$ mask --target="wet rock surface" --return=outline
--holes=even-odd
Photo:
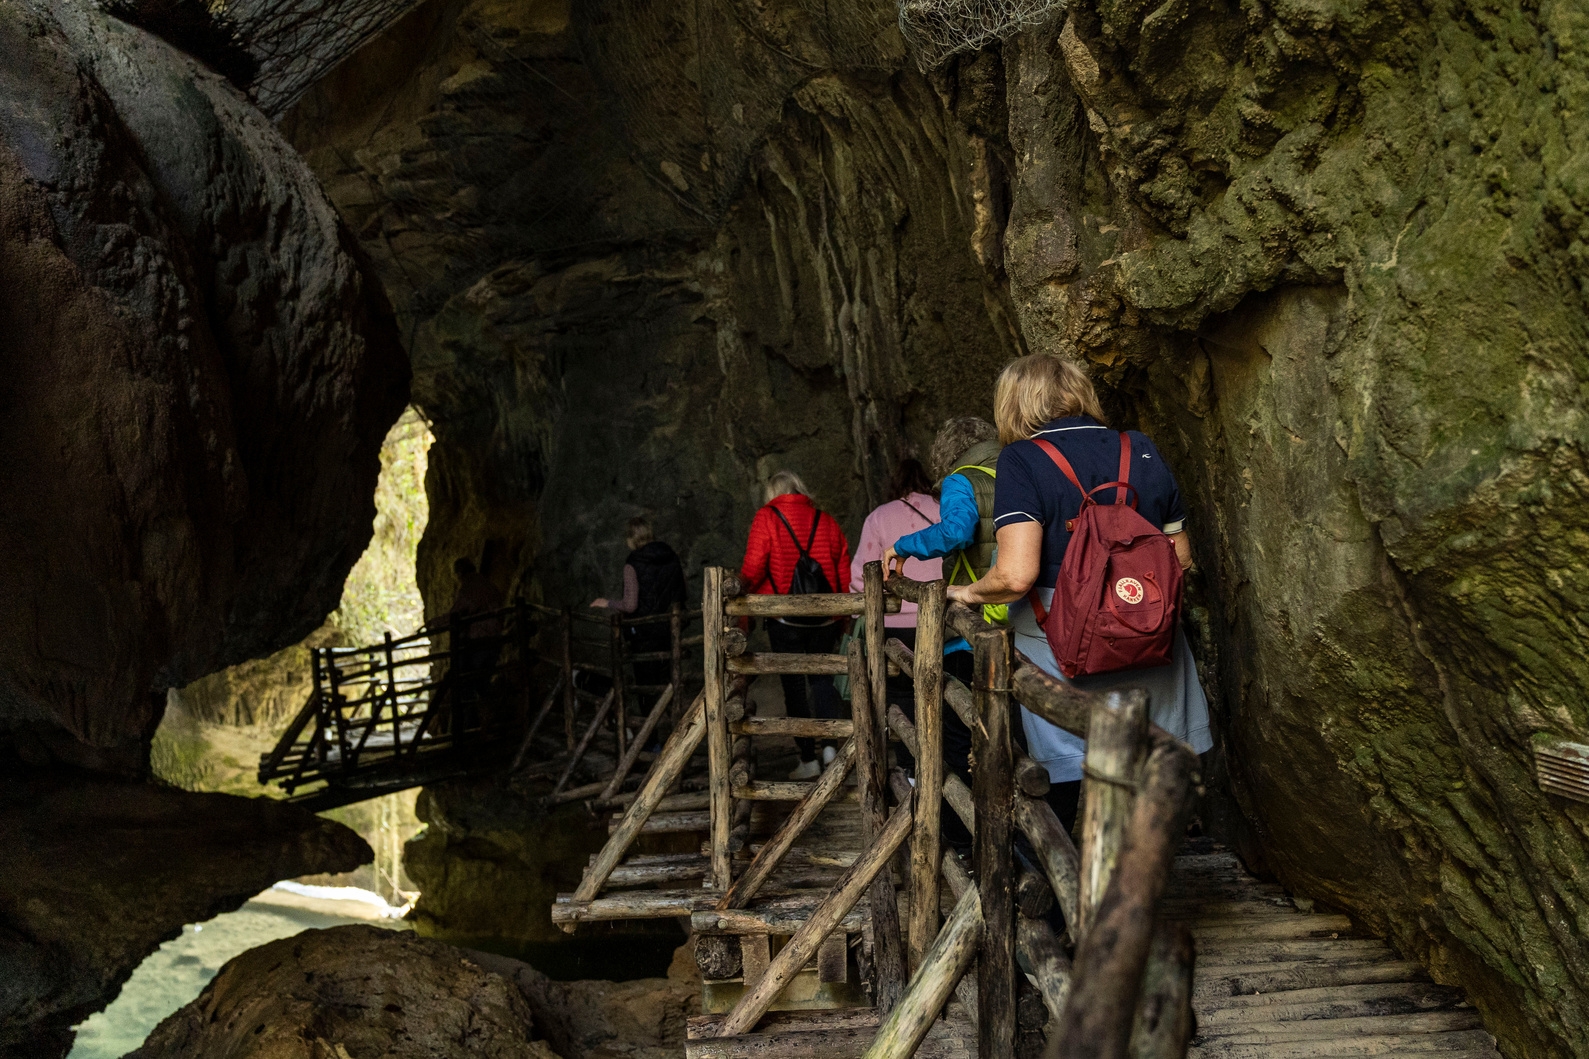
[[[1222,769],[1243,853],[1300,893],[1348,909],[1474,997],[1510,1054],[1544,1056],[1589,1049],[1582,924],[1589,920],[1585,810],[1541,795],[1529,775],[1535,732],[1589,739],[1581,692],[1589,667],[1584,575],[1586,308],[1581,278],[1589,203],[1582,107],[1589,90],[1589,24],[1577,6],[1208,4],[1076,2],[1055,22],[921,76],[902,50],[889,5],[736,4],[708,30],[664,5],[518,6],[432,0],[309,94],[285,125],[371,252],[413,343],[419,399],[437,419],[432,529],[421,552],[421,579],[433,608],[451,598],[446,563],[457,554],[495,554],[498,580],[567,604],[616,587],[622,518],[647,510],[691,565],[736,562],[757,479],[792,464],[853,533],[897,452],[924,445],[939,416],[987,411],[993,370],[1019,348],[1067,350],[1090,360],[1116,421],[1152,432],[1183,481],[1200,565],[1190,619],[1224,740]]]
[[[65,1054],[71,1045],[70,1027],[108,1003],[141,960],[186,924],[232,910],[280,879],[323,871],[348,871],[372,859],[371,849],[351,830],[279,802],[189,792],[64,769],[31,769],[11,760],[0,767],[0,908],[0,1055],[32,1059]]]
[[[27,755],[132,771],[164,704],[164,689],[298,641],[336,605],[344,577],[369,537],[380,440],[405,403],[408,371],[387,302],[315,179],[266,119],[221,78],[147,33],[83,5],[9,0],[0,5],[0,290],[0,329],[6,336],[7,368],[0,383],[0,490],[13,499],[0,514],[0,724]]]
[[[308,932],[254,949],[227,964],[199,998],[164,1021],[129,1059],[280,1059],[378,1055],[396,1058],[487,1056],[496,1059],[659,1059],[681,1051],[685,1018],[696,1011],[699,984],[688,980],[656,979],[637,982],[553,982],[522,962],[458,948],[428,939],[360,925]]]

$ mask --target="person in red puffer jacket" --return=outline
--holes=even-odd
[[[759,594],[788,594],[802,550],[808,549],[827,577],[830,592],[848,592],[851,561],[847,539],[835,519],[815,506],[798,474],[781,470],[772,476],[766,488],[767,503],[756,513],[751,525],[740,579],[748,592]],[[842,629],[835,619],[773,619],[765,624],[774,653],[826,653],[834,651]],[[787,716],[838,719],[841,715],[840,699],[831,676],[781,675]],[[793,779],[811,779],[820,774],[822,762],[818,760],[815,739],[799,738],[800,765],[790,774]],[[832,747],[824,749],[824,758],[831,759]]]

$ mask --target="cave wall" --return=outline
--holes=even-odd
[[[419,402],[438,423],[421,578],[430,608],[447,605],[453,555],[490,551],[503,583],[563,604],[615,589],[623,517],[648,510],[692,563],[735,562],[760,478],[792,463],[854,533],[894,454],[924,445],[937,418],[986,408],[996,367],[1024,348],[1068,351],[1089,360],[1114,418],[1152,432],[1183,478],[1201,570],[1193,582],[1192,629],[1222,731],[1221,764],[1244,853],[1300,893],[1346,908],[1473,995],[1511,1055],[1585,1051],[1585,810],[1541,795],[1530,780],[1528,740],[1538,730],[1585,738],[1584,497],[1585,317],[1582,284],[1589,189],[1583,122],[1589,18],[1571,4],[1078,1],[1057,21],[922,75],[902,50],[891,5],[606,2],[570,7],[432,0],[310,93],[284,124],[376,260],[414,353]]]
[[[409,375],[389,306],[315,178],[270,125],[232,86],[162,41],[83,5],[8,1],[0,5],[0,334],[6,335],[0,435],[0,552],[0,723],[33,757],[132,769],[163,709],[165,689],[302,639],[334,606],[344,577],[369,537],[379,441],[402,409]]]
[[[432,608],[450,601],[452,557],[489,552],[503,586],[566,603],[617,588],[623,520],[646,511],[691,566],[737,562],[759,482],[779,466],[794,466],[853,534],[879,493],[896,453],[925,446],[938,419],[969,404],[987,411],[994,369],[1018,347],[994,257],[981,261],[973,249],[975,209],[959,184],[961,136],[926,81],[893,77],[901,52],[813,77],[811,64],[834,65],[822,38],[788,37],[782,72],[758,65],[778,51],[745,28],[687,36],[691,13],[652,5],[570,8],[551,1],[513,6],[432,0],[312,91],[283,124],[380,266],[414,356],[416,401],[434,421],[430,526],[420,552],[420,580]],[[726,126],[683,121],[677,79],[690,64],[713,69]],[[877,6],[856,40],[891,33],[889,9]],[[625,139],[631,127],[657,136],[649,155]],[[682,67],[672,46],[701,47]],[[704,128],[715,138],[705,147],[690,138]]]

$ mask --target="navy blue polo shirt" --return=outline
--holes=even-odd
[[[1070,536],[1065,524],[1079,514],[1083,497],[1050,457],[1030,439],[1006,445],[998,460],[993,517],[999,528],[1025,521],[1037,521],[1045,527],[1041,566],[1036,587],[1051,588],[1057,580]],[[1084,415],[1053,420],[1033,436],[1050,442],[1068,459],[1081,483],[1089,489],[1119,479],[1120,450],[1119,433]],[[1136,490],[1138,512],[1149,522],[1172,534],[1183,529],[1186,516],[1177,482],[1153,442],[1140,432],[1128,431],[1132,449],[1130,483]],[[1094,498],[1101,503],[1114,503],[1118,490],[1103,490]]]

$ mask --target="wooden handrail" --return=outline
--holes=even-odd
[[[1196,756],[1183,742],[1168,737],[1153,739],[1113,875],[1096,912],[1094,927],[1085,933],[1076,951],[1072,993],[1047,1055],[1050,1059],[1111,1059],[1125,1055],[1154,929],[1154,914],[1191,812]]]

